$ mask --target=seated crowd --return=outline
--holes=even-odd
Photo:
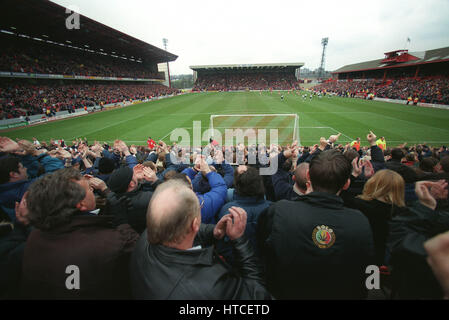
[[[79,108],[94,106],[99,106],[102,102],[104,105],[126,101],[142,99],[172,94],[179,91],[160,84],[110,83],[100,82],[102,83],[81,82],[72,83],[49,82],[38,81],[38,84],[27,83],[20,81],[10,80],[12,81],[0,81],[0,119],[6,119],[29,115],[45,113],[44,109],[50,108],[54,111],[73,110]]]
[[[385,82],[381,80],[340,81],[330,81],[314,87],[314,91],[322,91],[331,92],[344,97],[348,96],[353,97],[361,94],[366,97],[369,93],[373,93],[375,97],[392,99],[407,100],[409,97],[413,99],[417,98],[419,102],[449,105],[449,78],[439,77],[431,77],[423,79],[416,79],[412,78],[393,80],[389,80]]]
[[[137,57],[134,61],[117,58],[107,55],[80,50],[31,40],[20,39],[20,41],[8,39],[2,37],[2,46],[0,49],[0,71],[5,71],[23,73],[27,73],[88,76],[113,77],[139,78],[146,79],[163,79],[163,74],[148,70],[144,66],[143,62],[137,62]]]
[[[218,74],[204,75],[200,75],[194,85],[193,91],[198,91],[209,90],[216,91],[243,90],[267,90],[271,89],[276,90],[288,90],[295,89],[299,90],[299,83],[292,74],[273,72],[267,72],[263,73],[252,73],[230,74],[216,75]]]
[[[20,140],[16,141],[0,136],[0,298],[61,299],[367,299],[367,266],[377,266],[382,270],[381,287],[386,298],[442,298],[449,295],[448,255],[449,245],[449,209],[448,200],[449,152],[446,148],[423,145],[408,147],[404,144],[395,148],[378,147],[374,132],[366,135],[367,146],[355,149],[338,143],[339,134],[323,138],[315,146],[301,147],[295,142],[286,146],[220,146],[213,140],[203,148],[182,148],[149,138],[148,147],[129,145],[118,139],[111,145],[79,139],[67,144],[64,140],[45,142]],[[276,169],[272,175],[261,175],[262,169],[274,165]]]

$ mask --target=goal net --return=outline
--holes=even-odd
[[[297,114],[234,114],[230,115],[210,115],[210,129],[219,131],[223,138],[223,143],[225,139],[226,130],[232,130],[235,132],[240,129],[244,133],[248,133],[252,130],[258,137],[258,144],[262,135],[259,133],[260,129],[265,129],[266,136],[266,140],[265,144],[268,145],[274,142],[269,138],[273,139],[271,130],[275,130],[277,133],[278,144],[283,146],[289,144],[296,140],[297,140],[300,145],[299,126],[299,118]],[[241,141],[245,144],[249,143],[246,141]]]

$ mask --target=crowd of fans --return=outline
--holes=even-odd
[[[449,208],[448,203],[449,153],[447,148],[424,145],[388,147],[370,131],[363,148],[359,142],[345,145],[338,144],[339,134],[321,138],[315,146],[301,147],[295,142],[286,146],[242,145],[221,147],[213,138],[204,148],[184,148],[148,139],[148,146],[129,145],[118,139],[111,145],[79,139],[69,142],[63,140],[39,141],[13,140],[0,136],[0,206],[1,210],[0,241],[0,297],[5,298],[65,299],[311,299],[366,299],[368,293],[367,266],[376,266],[382,273],[380,285],[384,298],[440,298],[449,296]],[[271,175],[261,175],[262,169],[275,168]]]
[[[360,97],[367,97],[371,94],[377,97],[382,98],[405,100],[411,99],[426,103],[449,105],[449,78],[441,77],[430,77],[425,79],[418,79],[412,78],[393,80],[388,80],[384,82],[380,80],[342,81],[330,81],[314,87],[314,91],[323,91],[335,93],[340,96],[349,97],[359,96]]]
[[[0,71],[4,71],[24,73],[55,74],[60,75],[114,77],[138,78],[151,79],[163,79],[164,75],[157,72],[152,72],[145,68],[143,63],[86,51],[24,39],[18,40],[2,39],[2,45],[0,49]]]
[[[0,119],[16,118],[22,116],[28,116],[36,114],[46,114],[46,109],[50,109],[55,112],[66,110],[72,110],[87,107],[104,105],[126,101],[144,99],[172,94],[179,91],[160,84],[111,83],[73,82],[66,82],[62,84],[56,81],[50,81],[46,82],[40,81],[33,84],[16,81],[0,81]]]
[[[209,90],[216,91],[243,90],[267,90],[271,89],[276,90],[283,90],[300,89],[299,84],[294,75],[289,73],[269,72],[263,73],[245,73],[231,74],[233,73],[219,75],[217,74],[203,74],[199,76],[194,85],[193,91],[198,91]]]

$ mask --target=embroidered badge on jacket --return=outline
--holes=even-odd
[[[312,239],[316,246],[317,246],[322,249],[326,249],[331,247],[334,243],[336,238],[336,236],[333,230],[327,226],[322,225],[314,228],[312,235]]]

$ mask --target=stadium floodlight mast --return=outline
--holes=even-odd
[[[324,38],[322,38],[321,42],[323,49],[322,51],[321,62],[319,70],[318,78],[322,78],[324,74],[325,58],[325,53],[326,47],[328,44],[328,37]]]
[[[165,49],[165,53],[167,58],[167,69],[169,84],[169,88],[171,88],[171,83],[169,67],[168,57],[167,53],[167,49],[168,39],[164,38],[161,40],[163,40],[163,44]]]

